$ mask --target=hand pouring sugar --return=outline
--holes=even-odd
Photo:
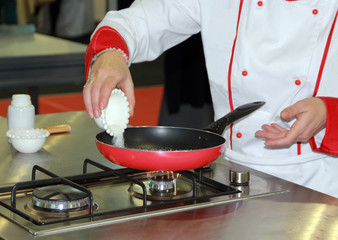
[[[109,135],[113,137],[113,140],[112,144],[123,149],[124,145],[124,139],[123,135],[124,131],[127,127],[129,120],[129,105],[126,97],[123,91],[119,89],[114,89],[111,94],[106,108],[102,110],[102,113],[100,117],[95,119],[96,124],[101,128],[105,130]]]

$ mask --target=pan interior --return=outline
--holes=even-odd
[[[133,127],[126,129],[124,134],[125,148],[149,151],[181,151],[198,150],[216,147],[225,143],[225,139],[221,136],[214,133],[202,130],[185,128],[171,127]],[[103,131],[96,136],[97,140],[108,145],[112,145],[113,138]]]

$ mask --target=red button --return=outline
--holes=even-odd
[[[263,1],[258,1],[257,4],[259,7],[263,6]]]
[[[236,136],[237,138],[241,138],[242,136],[242,134],[241,133],[237,133]]]
[[[242,75],[245,76],[249,75],[248,74],[248,72],[246,71],[242,71]]]
[[[315,9],[311,12],[315,15],[319,14],[318,13],[318,10],[316,9]]]
[[[300,84],[301,86],[301,80],[297,80],[296,79],[295,84],[299,86]]]

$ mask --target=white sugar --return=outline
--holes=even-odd
[[[113,137],[112,144],[120,148],[124,148],[124,137],[123,135],[124,129],[117,125],[109,125],[108,128],[110,132]]]

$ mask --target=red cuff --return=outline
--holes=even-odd
[[[326,122],[326,130],[325,135],[320,147],[318,148],[313,137],[309,140],[311,146],[314,151],[321,152],[333,155],[338,155],[338,102],[338,98],[328,97],[317,97],[324,101],[326,106],[327,117]]]
[[[128,57],[129,55],[128,46],[123,38],[116,30],[112,28],[107,26],[103,26],[97,30],[87,48],[85,56],[85,67],[86,79],[88,79],[88,75],[90,64],[94,55],[103,50],[109,48],[114,48],[121,49]]]

